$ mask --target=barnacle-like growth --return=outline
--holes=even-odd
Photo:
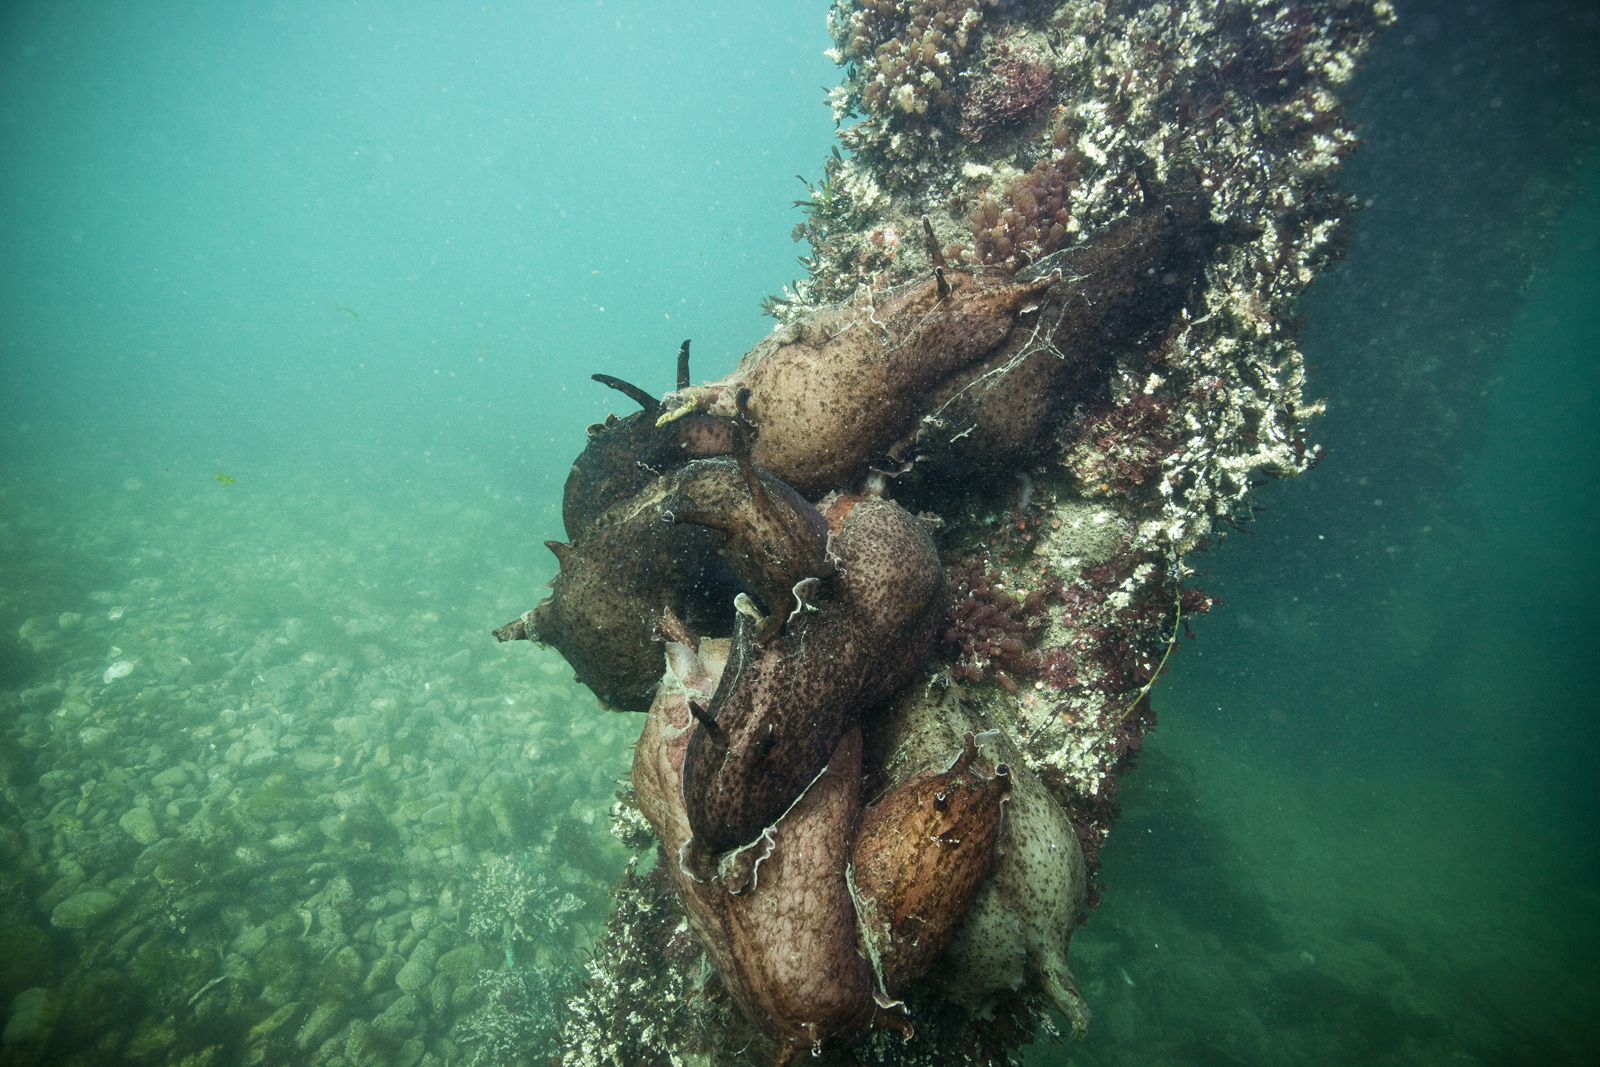
[[[582,907],[582,902],[571,892],[562,894],[540,874],[507,858],[492,857],[474,872],[472,905],[467,925],[467,935],[476,939],[498,942],[509,963],[513,963],[516,944],[535,941],[536,937],[560,927],[564,914]]]
[[[1085,419],[1073,449],[1065,458],[1066,464],[1078,480],[1080,492],[1087,498],[1113,493],[1133,498],[1148,496],[1158,483],[1163,461],[1184,437],[1171,405],[1142,392],[1125,403]]]
[[[979,0],[945,0],[931,3],[926,0],[877,0],[862,5],[847,17],[841,51],[846,58],[855,63],[863,80],[860,99],[872,114],[926,115],[931,108],[947,108],[955,103],[955,76],[963,69],[975,26],[983,19]]]
[[[960,94],[957,81],[967,70],[984,16],[984,0],[871,0],[857,5],[838,3],[830,13],[830,24],[837,46],[830,54],[851,67],[851,75],[832,97],[836,118],[858,113],[864,119],[840,133],[842,142],[855,153],[885,162],[884,177],[892,185],[913,179],[920,155],[950,141],[946,128],[954,125]]]
[[[483,1067],[516,1062],[530,1050],[546,1047],[554,1036],[561,1014],[562,999],[570,992],[571,980],[542,969],[507,968],[503,970],[484,969],[475,979],[484,996],[483,1003],[454,1030],[455,1041],[470,1050],[467,1067]]]

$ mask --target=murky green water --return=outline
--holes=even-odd
[[[0,29],[0,315],[6,387],[0,401],[0,1006],[9,1008],[4,1062],[500,1063],[540,1054],[626,856],[606,827],[640,717],[602,713],[553,654],[488,638],[541,594],[567,462],[614,399],[586,376],[602,370],[663,390],[679,340],[694,337],[697,378],[718,375],[765,330],[758,301],[793,276],[790,201],[828,147],[823,5],[607,4],[525,12],[278,4],[231,11],[154,6],[12,7]],[[1373,203],[1358,221],[1348,259],[1306,302],[1313,388],[1330,396],[1325,464],[1301,483],[1265,488],[1255,531],[1212,550],[1205,585],[1226,602],[1177,659],[1103,872],[1107,898],[1074,942],[1075,970],[1097,1016],[1085,1043],[1035,1048],[1033,1063],[1580,1063],[1600,1053],[1594,844],[1595,406],[1600,296],[1600,202],[1594,165],[1596,20],[1582,5],[1416,5],[1372,56],[1356,106],[1370,141],[1343,180]]]

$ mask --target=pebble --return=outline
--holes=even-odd
[[[215,502],[168,501],[154,514],[155,490],[94,513],[73,536],[89,544],[116,544],[136,525],[140,541],[188,546],[159,557],[145,551],[140,572],[80,602],[33,606],[17,635],[39,668],[0,698],[0,739],[23,757],[36,787],[0,837],[0,859],[31,892],[16,915],[0,914],[0,929],[48,917],[59,943],[20,973],[7,1044],[45,1039],[56,1026],[110,1059],[202,1064],[291,1062],[405,1065],[502,1060],[460,1027],[494,1008],[479,991],[478,975],[507,966],[577,971],[582,927],[565,919],[550,931],[536,913],[568,892],[603,910],[612,879],[586,876],[571,884],[554,873],[576,848],[589,851],[582,865],[621,868],[627,855],[606,830],[615,781],[627,775],[631,730],[616,729],[553,653],[526,645],[496,646],[486,629],[505,610],[498,591],[443,618],[402,582],[351,582],[354,559],[307,549],[306,532],[265,501],[249,518],[202,511]],[[387,509],[342,522],[345,537],[382,536],[402,576],[429,573],[427,558],[482,550],[476,533],[415,539],[407,555]],[[544,870],[555,897],[513,901],[477,893],[473,875],[490,860]],[[530,911],[518,929],[501,917],[513,905]],[[283,566],[296,592],[285,596],[273,566]],[[598,717],[581,735],[567,731],[573,721]],[[538,766],[524,755],[538,737]]]
[[[118,906],[117,896],[103,890],[91,889],[71,895],[54,907],[51,913],[51,923],[60,928],[72,930],[86,929],[102,920]]]
[[[432,965],[433,953],[422,951],[430,947],[428,942],[424,941],[417,946],[410,958],[395,975],[395,984],[406,993],[413,994],[425,988],[431,981],[433,976]]]
[[[173,766],[152,776],[151,784],[164,791],[175,790],[189,783],[189,773],[183,766]]]
[[[141,845],[151,845],[160,838],[160,832],[154,815],[146,808],[133,808],[121,816],[118,823],[126,833]]]
[[[12,1001],[9,1017],[0,1040],[0,1045],[11,1047],[26,1045],[32,1042],[47,1030],[54,1014],[54,1007],[50,1002],[49,991],[42,987],[32,987],[18,994]]]
[[[295,1036],[295,1044],[302,1052],[318,1045],[333,1035],[346,1018],[345,1006],[336,1001],[325,1001],[314,1008]]]

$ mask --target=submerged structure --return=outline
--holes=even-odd
[[[1316,464],[1292,304],[1337,252],[1350,202],[1329,179],[1356,142],[1338,96],[1373,36],[1393,18],[1387,2],[838,0],[828,17],[845,78],[831,96],[848,157],[835,149],[804,206],[808,275],[767,304],[779,324],[724,381],[694,385],[682,350],[677,390],[661,399],[607,378],[643,409],[594,427],[570,477],[553,595],[496,634],[553,644],[608,706],[649,713],[614,831],[640,854],[616,890],[616,909],[564,1026],[564,1064],[782,1063],[841,1051],[880,1063],[997,1063],[1059,1019],[1081,1036],[1092,1018],[1067,966],[1069,938],[1094,902],[1098,855],[1117,815],[1116,786],[1155,720],[1148,696],[1190,618],[1210,609],[1186,557],[1247,516],[1253,480],[1296,476]]]

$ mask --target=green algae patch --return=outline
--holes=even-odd
[[[397,846],[401,841],[400,831],[378,807],[371,803],[357,803],[340,815],[341,822],[352,841],[358,844],[378,848]]]

